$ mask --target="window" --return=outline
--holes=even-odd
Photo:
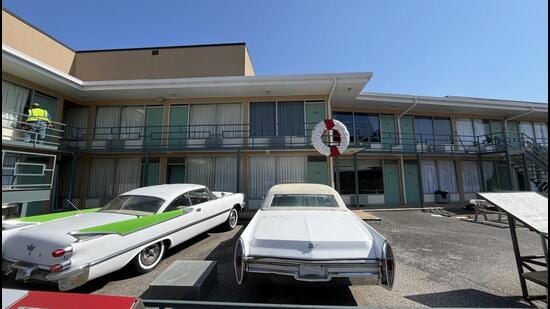
[[[421,162],[423,190],[425,194],[433,194],[437,190],[445,190],[451,193],[457,193],[456,174],[454,162],[449,160],[440,160],[436,161],[432,160],[422,160]]]
[[[279,195],[274,195],[273,199],[271,203],[270,207],[325,207],[338,208],[338,203],[333,195],[319,194],[281,194]]]
[[[88,198],[110,198],[123,193],[140,186],[141,182],[141,158],[101,159],[93,158],[91,162],[89,177]]]
[[[190,201],[187,193],[184,194],[176,198],[164,211],[165,212],[171,211],[179,209],[182,209],[186,207],[191,206],[191,202]]]
[[[109,107],[98,107],[96,113],[96,118],[94,140],[100,140],[123,139],[130,140],[138,140],[142,139],[145,116],[145,110],[144,106],[113,106]]]
[[[305,136],[305,130],[304,101],[292,101],[284,102],[252,102],[250,105],[250,137],[294,136]]]
[[[478,165],[476,161],[461,161],[462,170],[462,174],[464,187],[464,192],[469,193],[473,193],[481,191],[481,189],[478,169]]]
[[[422,144],[434,144],[434,136],[433,121],[431,117],[415,117],[415,131],[416,135],[417,143]]]
[[[149,214],[153,214],[157,212],[164,202],[164,200],[155,197],[147,196],[140,196],[129,195],[125,196],[119,196],[110,201],[104,206],[99,210],[102,212],[107,212],[128,213],[132,214],[137,213]]]
[[[334,119],[338,120],[344,124],[350,133],[350,142],[355,142],[356,140],[353,119],[353,113],[351,112],[334,112],[332,116]]]
[[[434,138],[435,144],[448,144],[452,143],[452,136],[453,136],[452,132],[451,123],[449,118],[434,118],[433,122],[434,124]]]
[[[358,188],[359,194],[383,194],[384,190],[382,166],[380,160],[366,160],[358,159],[357,165],[358,181]],[[339,160],[338,165],[338,174],[340,185],[339,189],[341,194],[356,194],[355,185],[355,172],[353,160],[347,159],[343,160]]]
[[[364,142],[380,142],[380,125],[379,116],[375,114],[354,113],[354,121],[355,135],[359,141]]]
[[[22,116],[16,114],[23,114],[26,106],[28,102],[31,90],[26,88],[21,87],[6,81],[2,80],[2,127],[17,127],[17,120],[21,120]],[[3,131],[3,135],[5,134]]]
[[[205,189],[201,189],[197,190],[191,191],[188,194],[190,200],[192,205],[197,205],[212,200],[212,198],[209,192]]]

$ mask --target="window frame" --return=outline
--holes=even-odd
[[[179,208],[173,209],[168,209],[171,207],[181,198],[184,197],[187,201],[188,205],[180,209],[182,209],[182,210],[188,207],[193,206],[190,199],[188,195],[189,192],[185,192],[174,199],[163,211],[163,213],[165,212],[177,210]]]

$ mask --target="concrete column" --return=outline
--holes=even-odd
[[[166,184],[167,170],[167,162],[168,160],[166,156],[161,156],[159,159],[159,184]]]
[[[463,179],[462,170],[461,160],[457,159],[458,160],[454,160],[456,172],[456,176],[457,186],[461,201],[465,201],[465,196]]]
[[[91,165],[91,161],[89,157],[84,157],[81,161],[83,165],[83,172],[81,176],[80,188],[79,193],[79,208],[84,208],[86,207],[85,203],[86,201],[88,185],[90,170]]]
[[[95,129],[95,125],[97,110],[97,106],[94,104],[89,107],[89,115],[87,132],[86,137],[86,148],[90,148],[92,146],[94,127]]]

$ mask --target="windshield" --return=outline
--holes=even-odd
[[[154,197],[146,196],[141,196],[125,195],[123,196],[119,196],[110,201],[105,205],[101,208],[100,212],[113,212],[133,214],[142,215],[147,215],[154,214],[157,212],[164,202],[162,199]]]
[[[273,199],[271,203],[271,207],[331,207],[335,208],[339,207],[338,203],[333,195],[323,194],[282,194],[280,195],[274,195]]]

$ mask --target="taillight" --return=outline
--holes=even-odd
[[[63,249],[57,249],[53,251],[52,254],[53,257],[60,257],[64,255],[65,255],[65,250]],[[58,263],[57,265],[59,265]]]
[[[58,272],[62,271],[64,267],[62,266],[64,265],[59,264],[55,264],[50,267],[50,271],[53,272]]]
[[[52,252],[52,257],[61,257],[67,254],[71,254],[73,250],[72,247],[73,246],[69,246],[63,249],[57,249]]]

